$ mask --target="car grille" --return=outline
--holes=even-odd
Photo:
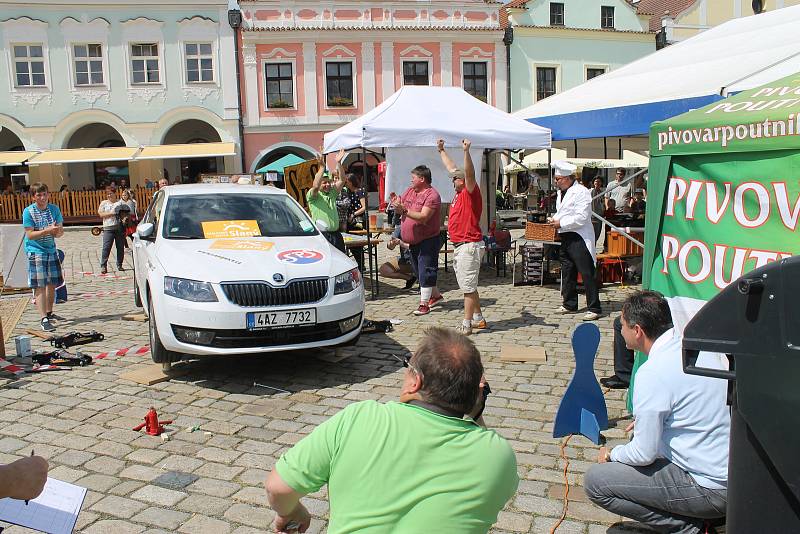
[[[326,341],[340,337],[351,331],[342,332],[338,320],[314,325],[298,326],[275,329],[258,330],[252,331],[244,329],[195,329],[207,332],[214,332],[214,339],[208,346],[218,348],[228,349],[243,348],[256,348]],[[171,325],[174,333],[176,325]],[[360,325],[360,320],[356,325]]]
[[[317,279],[295,280],[283,287],[275,287],[265,282],[223,282],[221,286],[223,291],[230,302],[245,307],[257,307],[290,305],[311,303],[319,301],[328,293],[328,278]]]

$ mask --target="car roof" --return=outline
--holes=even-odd
[[[234,193],[280,195],[287,195],[286,191],[276,187],[251,184],[182,184],[166,186],[163,189],[167,196],[178,196],[208,194],[225,194]]]

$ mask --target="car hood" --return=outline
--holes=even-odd
[[[355,267],[357,263],[334,247],[321,235],[311,236],[238,238],[183,240],[158,240],[156,252],[156,257],[167,276],[217,283],[225,281],[250,280],[265,280],[274,284],[277,276],[287,282],[293,279],[315,277],[332,277]]]

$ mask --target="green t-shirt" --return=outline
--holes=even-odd
[[[338,211],[336,205],[336,200],[339,195],[339,191],[334,187],[332,187],[328,193],[318,190],[316,195],[312,196],[310,189],[306,195],[306,199],[309,206],[313,221],[320,219],[328,225],[328,231],[338,231],[339,225]]]
[[[486,533],[517,488],[518,480],[515,454],[503,437],[470,421],[439,415],[421,407],[395,402],[362,401],[348,406],[322,424],[283,455],[274,467],[285,482],[299,493],[313,493],[327,483],[330,506],[329,534],[353,532],[411,534],[430,532]]]

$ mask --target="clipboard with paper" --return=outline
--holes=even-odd
[[[50,534],[68,534],[73,531],[81,508],[87,492],[86,488],[48,477],[47,481],[41,494],[26,505],[25,501],[10,498],[0,499],[0,520],[9,523],[29,528]]]

